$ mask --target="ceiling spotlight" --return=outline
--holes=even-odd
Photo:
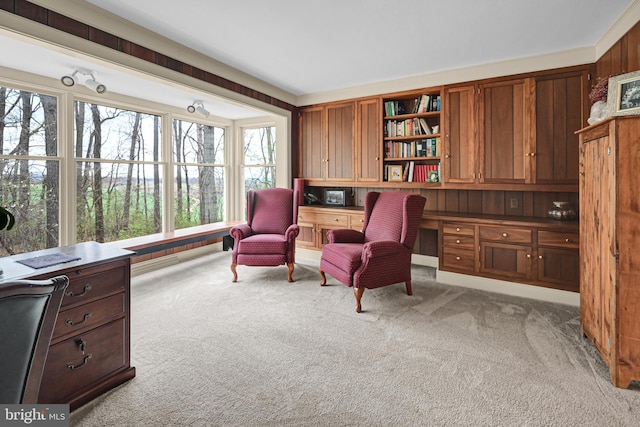
[[[188,105],[187,110],[190,114],[196,112],[206,118],[210,115],[209,111],[204,108],[204,105],[202,101],[194,101],[193,105]]]
[[[76,68],[72,74],[63,76],[60,79],[63,85],[70,87],[74,86],[78,81],[78,75],[88,76],[84,83],[86,87],[100,94],[104,93],[107,89],[105,85],[98,82],[95,80],[96,72],[94,71],[82,68]]]

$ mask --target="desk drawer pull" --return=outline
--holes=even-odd
[[[83,358],[83,362],[81,364],[77,365],[71,364],[72,363],[67,364],[67,368],[74,370],[78,369],[84,366],[88,363],[88,360],[91,359],[92,355],[93,354],[88,354]]]
[[[75,322],[71,319],[67,319],[65,322],[67,325],[72,326],[79,325],[86,322],[92,315],[92,312],[88,312],[83,316],[83,320],[79,321],[80,322]]]
[[[506,237],[505,238],[509,235],[505,232],[503,232],[502,235],[502,237]]]
[[[92,289],[92,285],[89,283],[84,286],[83,291],[82,293],[78,294],[77,295],[72,292],[74,291],[69,290],[65,291],[65,295],[67,296],[74,297],[81,297],[85,295]]]

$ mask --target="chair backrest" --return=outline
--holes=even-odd
[[[247,223],[255,233],[284,234],[288,227],[292,224],[297,223],[297,204],[294,198],[294,190],[283,188],[266,188],[268,189],[253,190],[247,191]]]
[[[399,242],[408,248],[413,248],[417,235],[426,199],[416,194],[398,191],[390,191],[388,192],[368,192],[365,198],[365,214],[363,231],[365,235],[365,241],[389,240]]]
[[[47,354],[64,291],[68,284],[68,277],[58,276],[48,280],[19,280],[0,283],[0,404],[36,403]]]

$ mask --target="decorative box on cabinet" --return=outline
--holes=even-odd
[[[640,145],[640,116],[627,116],[607,119],[579,131],[580,143],[580,195],[581,319],[583,333],[592,341],[610,370],[611,381],[616,387],[627,388],[632,380],[640,381],[640,282],[640,206],[637,192],[640,185],[640,157],[637,152]]]
[[[41,383],[38,402],[44,404],[68,403],[73,410],[110,389],[134,377],[136,369],[130,366],[130,258],[134,252],[92,242],[87,242],[75,245],[49,249],[2,258],[0,264],[4,271],[3,279],[43,279],[63,274],[69,276],[69,284],[62,302],[52,339]],[[38,269],[29,268],[15,261],[59,252],[79,257],[80,260]]]

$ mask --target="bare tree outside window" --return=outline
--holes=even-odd
[[[222,221],[224,217],[224,162],[225,132],[224,128],[180,120],[173,120],[173,156],[175,164],[175,176],[174,180],[175,194],[174,208],[176,213],[174,223],[176,229]]]
[[[248,190],[254,190],[264,188],[271,188],[275,187],[276,179],[276,137],[275,126],[266,126],[268,127],[248,128],[243,129],[244,155],[244,173],[245,195]]]
[[[57,98],[48,95],[34,93],[0,86],[0,205],[10,210],[15,216],[16,224],[12,230],[0,232],[0,255],[12,254],[58,246],[59,239],[59,162],[57,158]]]
[[[160,121],[158,116],[122,109],[77,101],[75,107],[75,143],[77,190],[77,241],[107,242],[159,232],[162,228],[161,214],[160,147]]]

